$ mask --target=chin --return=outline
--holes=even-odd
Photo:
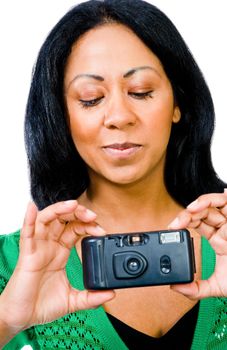
[[[132,176],[126,176],[112,177],[114,176],[109,177],[109,181],[118,185],[122,186],[127,185],[131,185],[137,183],[141,180],[141,177],[139,176],[134,176],[130,175]]]

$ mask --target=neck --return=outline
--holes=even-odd
[[[144,180],[136,184],[122,185],[111,183],[104,180],[102,181],[95,181],[93,178],[88,189],[80,198],[80,202],[87,207],[97,213],[97,222],[108,232],[128,232],[161,229],[166,229],[169,223],[181,209],[180,205],[177,204],[168,193],[164,184],[164,182],[159,179],[156,181]]]

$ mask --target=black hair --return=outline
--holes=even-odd
[[[73,44],[87,31],[102,24],[114,22],[122,24],[130,28],[151,50],[159,59],[172,85],[175,98],[181,112],[181,119],[179,123],[173,125],[167,151],[165,170],[165,184],[170,194],[176,201],[185,206],[201,194],[212,192],[222,192],[226,186],[217,176],[212,165],[210,148],[214,125],[214,109],[212,100],[209,90],[201,72],[192,55],[178,31],[166,15],[154,6],[142,0],[92,0],[80,4],[72,8],[55,26],[46,39],[39,53],[33,74],[27,106],[25,122],[25,139],[30,171],[32,197],[40,209],[52,203],[62,200],[76,198],[90,185],[86,165],[78,153],[72,140],[67,120],[63,94],[64,69]]]

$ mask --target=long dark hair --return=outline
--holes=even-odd
[[[62,200],[76,198],[89,186],[89,180],[86,165],[76,150],[68,127],[63,95],[63,82],[65,65],[73,44],[87,31],[102,24],[112,22],[120,23],[130,28],[152,51],[159,58],[172,85],[176,101],[181,111],[181,119],[179,123],[173,125],[167,152],[167,156],[165,168],[165,181],[167,189],[173,198],[184,206],[203,193],[223,191],[225,185],[217,176],[212,165],[210,148],[214,125],[214,110],[211,95],[202,74],[184,41],[172,22],[156,7],[142,0],[91,0],[74,7],[58,22],[46,39],[41,49],[34,69],[27,107],[25,122],[25,139],[30,171],[32,197],[40,209],[52,203]]]

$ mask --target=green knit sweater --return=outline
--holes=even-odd
[[[4,348],[4,350],[17,350],[22,349],[24,345],[30,345],[33,350],[39,349],[51,350],[55,349],[96,350],[126,350],[127,348],[113,327],[106,314],[102,306],[94,310],[87,310],[69,314],[55,321],[48,324],[33,327],[19,334],[10,341]],[[227,350],[227,298],[209,298],[201,301],[200,304],[199,312],[191,350],[207,350],[211,349],[220,350]],[[10,277],[17,261],[18,255],[19,232],[8,235],[0,235],[0,293],[1,293]],[[75,249],[72,249],[66,268],[68,278],[73,287],[83,290],[82,271],[81,264]],[[202,278],[207,278],[212,273],[215,262],[215,254],[206,240],[202,238]]]

